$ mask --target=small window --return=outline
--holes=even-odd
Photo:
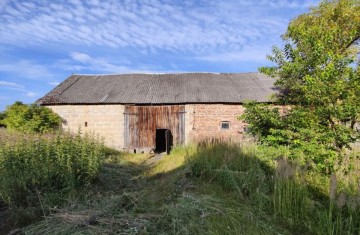
[[[230,122],[226,121],[223,121],[221,124],[221,129],[230,129]]]
[[[84,124],[86,128],[88,125],[88,123],[86,122]]]

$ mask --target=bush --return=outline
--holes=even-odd
[[[2,119],[3,121],[6,117],[6,114],[2,112],[0,112],[0,129],[2,127],[6,127],[5,124],[2,124]]]
[[[61,124],[61,118],[49,108],[41,106],[34,105],[26,105],[20,102],[16,102],[12,105],[7,107],[7,108],[3,114],[2,121],[0,117],[0,124],[5,125],[9,130],[13,130],[20,131],[26,133],[44,133],[49,132],[55,130],[59,128]]]
[[[3,139],[0,148],[0,200],[13,207],[22,207],[33,206],[39,204],[39,193],[45,195],[56,194],[56,198],[65,198],[77,188],[89,184],[96,178],[103,159],[105,155],[103,144],[99,142],[92,136],[86,136],[82,137],[78,134],[74,136],[68,133],[54,135],[23,135],[15,136],[15,134],[9,135]]]

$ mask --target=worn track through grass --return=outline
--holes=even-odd
[[[160,158],[155,158],[150,155],[131,155],[113,156],[108,159],[102,170],[97,183],[91,188],[87,188],[66,206],[59,209],[53,209],[49,215],[42,221],[23,229],[25,234],[201,234],[205,233],[212,234],[255,234],[290,234],[287,230],[278,226],[271,217],[260,213],[249,205],[239,202],[238,195],[226,192],[219,186],[189,177],[190,173],[185,158],[196,150],[190,149],[175,150],[171,155],[165,155]]]
[[[174,149],[171,155],[164,155],[161,159],[157,159],[150,155],[144,155],[120,154],[109,157],[103,167],[96,183],[79,191],[68,203],[59,207],[50,209],[50,213],[41,221],[22,229],[24,234],[342,234],[340,229],[346,225],[350,225],[348,218],[330,217],[324,222],[318,218],[327,218],[328,214],[326,201],[318,201],[314,202],[315,198],[308,197],[307,193],[302,193],[298,189],[307,189],[295,181],[288,181],[284,184],[275,184],[277,175],[255,155],[254,149],[239,148],[231,145],[211,145],[203,147],[190,146],[186,148]],[[302,217],[297,220],[298,210],[291,205],[299,202],[307,210]],[[334,219],[344,224],[337,227],[339,233],[326,233],[325,229],[332,229]],[[284,197],[289,194],[296,193],[305,200],[293,201],[294,197]],[[351,218],[359,218],[354,210]],[[357,226],[357,220],[351,226]],[[360,231],[357,227],[351,231]],[[277,197],[282,200],[273,200]]]

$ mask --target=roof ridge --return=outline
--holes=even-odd
[[[105,76],[110,75],[114,76],[123,75],[172,75],[191,74],[216,74],[220,75],[233,74],[259,74],[260,72],[219,72],[188,72],[170,73],[155,73],[157,72],[152,73],[148,73],[144,72],[145,73],[141,73],[135,72],[137,73],[119,73],[109,74],[103,73],[105,74],[100,73],[92,74],[80,74],[82,73],[77,74],[73,73],[72,76]]]

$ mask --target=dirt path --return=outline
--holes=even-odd
[[[147,160],[146,159],[145,164],[149,165],[150,166],[157,164],[163,157],[164,156],[166,155],[165,151],[164,153],[156,153]]]

